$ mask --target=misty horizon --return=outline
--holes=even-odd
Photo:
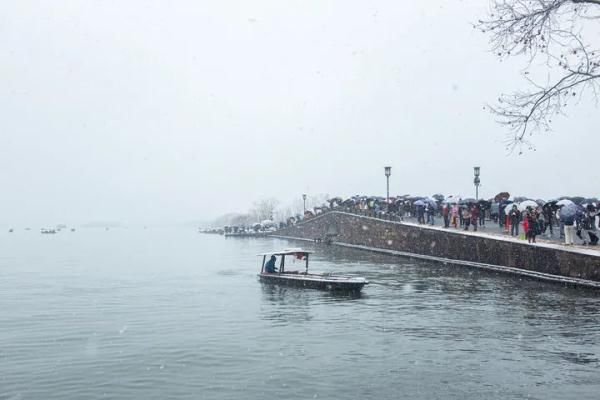
[[[135,225],[208,221],[230,212],[245,212],[260,198],[277,198],[282,206],[294,204],[304,192],[312,196],[385,195],[384,166],[391,165],[390,193],[394,195],[473,194],[473,166],[481,166],[480,197],[489,198],[501,191],[542,199],[564,195],[599,196],[589,185],[600,180],[600,172],[585,161],[595,159],[599,142],[594,132],[600,118],[596,104],[587,97],[556,118],[552,131],[531,137],[535,150],[507,153],[504,142],[508,131],[484,108],[502,93],[519,87],[528,59],[516,58],[500,62],[490,50],[489,38],[471,26],[488,12],[488,3],[473,0],[453,3],[342,2],[285,2],[153,3],[15,2],[4,5],[0,62],[3,117],[0,121],[2,225],[36,227],[60,223],[75,225],[106,220]],[[533,71],[543,75],[543,66],[533,65]]]

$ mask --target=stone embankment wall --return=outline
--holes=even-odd
[[[296,225],[278,231],[275,236],[290,238],[314,240],[319,239],[323,240],[334,235],[333,244],[362,249],[465,265],[496,270],[563,282],[600,288],[600,252],[565,249],[558,245],[531,244],[474,232],[470,233],[389,221],[343,212],[331,211]]]

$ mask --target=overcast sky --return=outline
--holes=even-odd
[[[257,198],[274,196],[287,204],[305,192],[346,196],[356,194],[385,194],[384,165],[392,165],[391,194],[473,193],[473,165],[481,165],[482,194],[486,197],[501,191],[543,198],[563,194],[599,195],[599,111],[590,100],[568,109],[568,116],[557,119],[553,132],[534,138],[537,150],[519,155],[504,151],[505,130],[482,108],[502,92],[524,87],[520,72],[527,65],[525,58],[502,63],[489,52],[488,38],[470,25],[486,14],[488,1],[323,1],[34,1],[4,1],[0,24],[0,224],[75,223],[103,220],[143,223],[207,219],[229,211],[245,211]]]

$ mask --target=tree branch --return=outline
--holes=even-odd
[[[525,143],[525,136],[543,128],[549,129],[552,115],[561,114],[569,99],[589,88],[595,98],[600,91],[600,51],[588,45],[582,36],[583,22],[599,18],[589,16],[590,11],[600,11],[600,0],[492,0],[492,8],[489,20],[481,21],[475,26],[482,31],[491,34],[490,40],[493,50],[501,59],[519,54],[529,55],[529,69],[534,65],[533,61],[538,57],[543,55],[550,70],[548,81],[544,84],[537,83],[528,77],[529,71],[524,73],[531,87],[530,91],[501,95],[496,106],[490,106],[491,112],[497,116],[499,123],[507,125],[514,134],[508,146],[512,149]],[[561,77],[552,79],[560,69],[564,71]]]

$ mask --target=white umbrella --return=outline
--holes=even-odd
[[[443,202],[443,203],[452,204],[458,204],[462,198],[462,196],[460,195],[449,195]]]
[[[564,199],[557,202],[556,205],[560,206],[571,205],[569,204],[574,204],[571,200],[565,199]]]
[[[515,203],[511,203],[506,205],[504,211],[506,215],[509,215],[510,211],[511,212],[513,205],[517,205]]]
[[[526,200],[520,203],[519,202],[518,208],[520,211],[524,211],[528,208],[526,207],[530,207],[534,209],[538,207],[538,205],[535,201],[531,200]]]

